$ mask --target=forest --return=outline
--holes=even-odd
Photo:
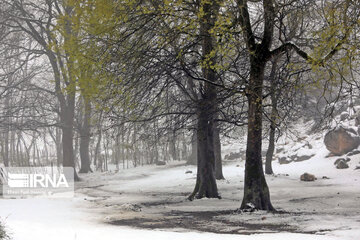
[[[316,239],[352,240],[360,238],[360,32],[360,2],[356,0],[0,0],[0,239],[28,240],[57,239],[118,239],[123,236],[138,239]],[[51,173],[54,178],[41,175]]]

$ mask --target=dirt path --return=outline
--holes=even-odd
[[[240,203],[242,191],[241,176],[228,176],[228,180],[219,182],[219,188],[222,192],[223,200],[211,199],[196,200],[191,202],[185,199],[191,192],[194,182],[194,176],[184,175],[186,167],[180,166],[176,168],[174,166],[167,174],[175,176],[181,174],[182,181],[169,180],[160,185],[155,184],[165,173],[160,170],[151,174],[144,174],[137,178],[132,175],[124,177],[109,176],[99,183],[79,188],[78,191],[88,196],[91,203],[102,213],[103,221],[111,225],[124,226],[141,229],[159,229],[173,231],[192,231],[233,234],[278,233],[282,232],[295,233],[316,234],[321,235],[332,234],[336,231],[345,231],[350,230],[360,222],[360,210],[358,206],[360,195],[355,193],[354,187],[346,187],[324,180],[319,181],[305,185],[296,179],[283,175],[268,178],[271,187],[273,203],[280,211],[274,214],[265,212],[243,213],[236,211]]]

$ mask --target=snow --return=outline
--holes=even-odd
[[[0,199],[1,221],[14,240],[51,240],[64,239],[68,240],[129,239],[133,240],[142,239],[197,239],[201,240],[224,239],[235,239],[254,240],[258,239],[345,240],[360,239],[360,170],[354,170],[360,163],[360,154],[352,156],[348,169],[335,169],[334,162],[338,157],[326,157],[329,153],[322,143],[324,134],[305,135],[304,126],[298,126],[302,141],[281,140],[277,147],[284,150],[275,157],[294,155],[315,155],[309,160],[280,165],[276,159],[273,163],[275,175],[267,177],[273,204],[281,212],[273,214],[261,211],[247,213],[234,211],[241,205],[244,173],[244,160],[226,162],[223,170],[226,180],[218,181],[218,187],[223,199],[206,199],[187,201],[186,198],[193,189],[196,177],[196,166],[185,166],[184,162],[173,162],[166,166],[147,166],[111,172],[81,175],[83,181],[76,185],[76,193],[74,198]],[[315,182],[301,182],[300,177],[305,171],[318,177]],[[243,149],[234,143],[229,143],[223,149],[225,154]],[[156,230],[146,227],[147,221],[161,224]],[[138,219],[139,227],[128,224],[116,224]],[[207,214],[213,214],[208,220],[202,218]],[[310,143],[313,148],[304,147],[305,143]],[[323,175],[330,179],[322,179]],[[191,224],[197,226],[191,229]],[[189,169],[192,173],[186,174]]]

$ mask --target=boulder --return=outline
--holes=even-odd
[[[316,155],[314,154],[310,155],[305,155],[301,156],[293,155],[290,157],[293,161],[298,162],[299,162],[303,161],[308,160],[314,156]]]
[[[355,126],[360,126],[360,114],[359,112],[355,118]]]
[[[315,181],[317,179],[314,175],[307,173],[305,173],[301,175],[300,178],[301,181]]]
[[[349,165],[345,162],[347,161],[341,160],[336,164],[336,168],[339,169],[344,169],[349,168]]]
[[[288,161],[286,157],[280,157],[282,158],[278,158],[279,164],[287,164],[291,162],[292,161]]]
[[[314,156],[316,156],[314,155],[316,154],[308,155],[299,156],[295,154],[296,155],[291,155],[291,156],[287,158],[288,157],[280,157],[278,158],[279,164],[287,164],[291,162],[299,162],[303,161],[308,160]]]
[[[347,153],[358,147],[360,143],[360,139],[355,130],[342,127],[339,127],[329,131],[325,136],[324,141],[325,144],[327,149],[332,153],[339,156]]]
[[[360,154],[360,150],[356,149],[357,150],[354,150],[348,153],[347,156],[351,156],[355,155]]]
[[[347,157],[348,158],[339,158],[335,160],[334,165],[337,166],[338,165],[340,161],[349,162],[351,159]]]

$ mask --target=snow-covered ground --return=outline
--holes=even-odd
[[[309,160],[280,165],[276,159],[273,165],[275,176],[267,176],[274,207],[281,211],[275,214],[263,212],[245,213],[235,212],[241,202],[243,187],[244,161],[239,160],[225,163],[224,174],[226,180],[218,181],[218,187],[223,199],[204,199],[191,202],[185,199],[192,191],[195,183],[196,167],[185,166],[184,162],[174,162],[167,166],[147,166],[113,172],[82,175],[83,181],[77,184],[75,197],[71,199],[0,199],[0,219],[14,240],[75,239],[88,240],[135,239],[242,239],[246,240],[261,239],[298,239],[351,240],[360,239],[360,170],[354,170],[356,166],[360,166],[360,154],[352,156],[348,169],[336,169],[334,165],[335,157],[327,158],[328,152],[322,143],[323,135],[309,136],[301,142],[283,142],[277,147],[285,149],[275,157],[294,154],[315,155]],[[305,172],[313,174],[318,178],[313,182],[303,182],[298,179]],[[224,146],[225,152],[233,146]],[[311,142],[311,147],[305,144]]]

